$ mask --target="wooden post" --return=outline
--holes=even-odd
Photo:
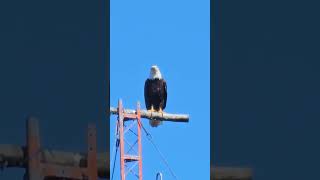
[[[152,119],[156,119],[162,121],[183,122],[189,122],[189,115],[185,114],[172,114],[168,113],[150,112],[146,110],[140,110],[141,118],[144,118],[152,120]],[[110,115],[114,115],[118,114],[118,109],[113,107],[110,107]],[[125,109],[123,110],[125,114],[136,114],[136,111],[134,110],[129,109]]]

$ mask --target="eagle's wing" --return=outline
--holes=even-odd
[[[164,93],[163,91],[164,95],[163,93],[164,97],[163,109],[165,109],[167,100],[167,84],[165,80],[163,80]]]
[[[150,87],[150,82],[148,79],[145,81],[144,92],[145,103],[147,110],[151,109],[151,104],[149,103],[150,101],[149,96],[150,98],[149,92],[150,90],[149,85]]]

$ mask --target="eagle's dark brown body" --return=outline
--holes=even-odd
[[[147,110],[150,110],[152,105],[155,111],[159,111],[160,109],[164,110],[166,106],[167,96],[167,88],[166,81],[162,79],[147,79],[145,82],[144,90],[145,102]]]

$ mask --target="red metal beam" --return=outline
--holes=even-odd
[[[124,120],[123,122],[124,116],[123,111],[122,102],[120,99],[118,103],[119,112],[118,117],[119,115],[118,122],[119,120],[118,126],[119,124],[119,128],[120,134],[119,132],[120,140],[120,160],[121,176],[121,180],[125,180],[125,166],[124,145],[124,133],[123,135],[124,130],[123,126]]]
[[[120,165],[121,171],[120,169],[121,180],[125,180],[126,178],[126,163],[130,162],[137,161],[139,166],[138,179],[142,180],[142,155],[141,134],[141,120],[140,105],[138,102],[136,112],[136,114],[128,114],[124,112],[124,110],[123,105],[121,100],[119,100],[118,105],[118,121],[117,125],[119,126],[120,144]],[[137,142],[138,149],[137,154],[132,155],[131,153],[130,155],[125,153],[125,145],[124,147],[125,137],[124,124],[130,122],[126,120],[133,120],[134,122],[137,127]],[[132,124],[127,127],[126,132],[127,130],[131,130],[134,128],[133,124]],[[136,173],[132,171],[132,167],[128,169],[128,170],[136,175]],[[130,146],[130,150],[132,149],[135,144]]]
[[[137,118],[138,124],[137,123],[138,139],[138,153],[140,158],[139,161],[139,180],[142,180],[142,151],[141,136],[141,118],[140,103],[137,103],[137,111],[136,109],[137,114]]]

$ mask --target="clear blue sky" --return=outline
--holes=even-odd
[[[184,0],[171,1],[167,0],[157,1],[119,1],[111,0],[110,30],[111,34],[110,44],[111,48],[110,71],[110,106],[117,106],[118,98],[122,98],[125,107],[134,109],[137,101],[141,101],[141,107],[145,109],[144,96],[144,83],[149,74],[149,69],[154,64],[158,65],[167,82],[168,90],[168,98],[166,112],[175,113],[189,113],[191,118],[189,123],[178,123],[164,122],[159,128],[151,128],[147,120],[143,118],[143,123],[152,135],[156,143],[168,161],[179,180],[209,179],[210,169],[210,69],[210,60],[209,43],[210,33],[209,0],[194,1]],[[143,173],[144,179],[155,179],[156,173],[161,171],[165,180],[173,179],[157,152],[149,141],[143,135]],[[112,116],[110,124],[110,152],[112,153],[116,117]],[[119,156],[116,163],[115,179],[119,179]]]

